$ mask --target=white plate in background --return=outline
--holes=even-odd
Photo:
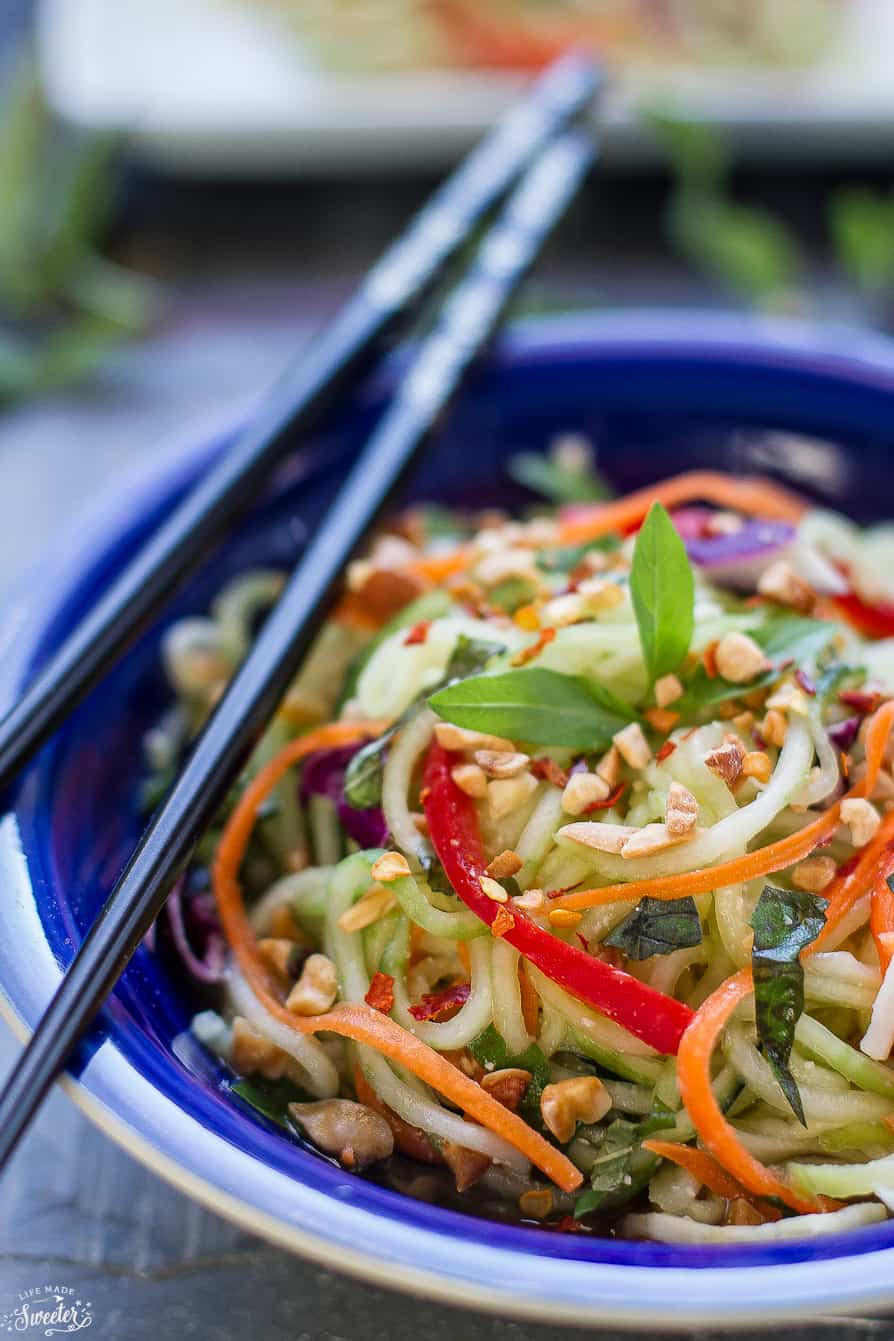
[[[481,132],[527,81],[514,73],[449,71],[364,75],[334,73],[315,66],[294,35],[276,17],[244,0],[41,0],[38,29],[40,66],[50,101],[63,117],[77,125],[125,132],[136,159],[182,174],[283,175],[441,166],[458,156]],[[647,134],[635,123],[634,107],[644,95],[723,128],[737,152],[756,158],[818,159],[838,155],[878,161],[894,154],[894,87],[888,55],[894,47],[894,0],[843,0],[839,35],[826,56],[810,68],[696,70],[678,67],[626,72],[605,100],[604,155],[614,161],[647,161],[654,153]]]

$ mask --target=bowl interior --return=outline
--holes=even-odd
[[[888,467],[894,437],[892,378],[883,360],[865,365],[813,350],[697,331],[683,339],[669,331],[615,329],[598,322],[535,329],[510,341],[476,379],[430,450],[406,493],[414,499],[508,507],[531,499],[505,477],[506,457],[520,450],[542,450],[557,432],[582,432],[598,446],[600,468],[621,492],[696,466],[772,474],[860,519],[882,518],[894,512],[894,485]],[[345,1174],[231,1099],[220,1067],[183,1037],[193,1009],[188,991],[162,958],[140,948],[72,1068],[77,1075],[101,1045],[110,1045],[168,1101],[166,1123],[182,1112],[225,1139],[235,1151],[337,1202],[392,1222],[524,1254],[642,1266],[713,1266],[797,1262],[894,1245],[894,1225],[856,1232],[846,1239],[768,1247],[684,1248],[549,1233],[487,1222],[415,1201]],[[28,771],[11,799],[16,822],[15,859],[27,863],[27,888],[55,963],[64,967],[103,901],[141,829],[136,793],[143,768],[142,736],[166,703],[155,627],[143,636],[99,691],[90,697]],[[186,612],[202,612],[225,579],[251,565],[289,566],[299,554],[313,520],[326,507],[376,415],[383,387],[367,389],[283,471],[261,505],[172,605],[164,623]],[[30,676],[219,445],[196,451],[178,474],[162,478],[117,509],[113,524],[86,544],[60,587],[34,595],[36,616],[8,662],[7,695]],[[25,990],[22,972],[8,952],[0,965],[9,996],[29,1025],[53,981]],[[13,906],[1,914],[4,940],[30,935]],[[164,1144],[165,1131],[144,1134]]]

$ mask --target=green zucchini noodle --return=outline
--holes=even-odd
[[[192,863],[156,948],[196,979],[195,1036],[220,1059],[233,1099],[279,1121],[283,1140],[304,1140],[356,1172],[379,1162],[375,1177],[499,1218],[698,1245],[808,1238],[885,1219],[894,1203],[894,877],[894,743],[886,738],[894,681],[893,593],[882,582],[888,535],[802,506],[771,484],[698,475],[655,486],[670,511],[626,499],[509,517],[416,507],[385,528],[346,575],[347,598],[335,607]],[[282,587],[280,572],[246,571],[163,635],[162,664],[172,700],[146,738],[146,805],[166,789]],[[585,465],[566,446],[552,455],[550,469],[580,489]],[[332,1027],[337,1011],[373,1023],[349,1040]],[[234,921],[227,880],[245,897],[247,921]]]

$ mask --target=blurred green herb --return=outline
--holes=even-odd
[[[676,182],[666,217],[670,239],[689,262],[746,299],[762,306],[774,306],[795,287],[801,265],[798,245],[783,224],[768,211],[735,203],[729,196],[727,154],[715,130],[654,109],[644,111],[644,117],[667,155]]]
[[[829,208],[829,226],[839,261],[847,276],[865,293],[873,295],[887,295],[894,286],[894,194],[887,195],[863,189],[840,192],[832,198]]]
[[[151,282],[126,270],[99,254],[98,243],[108,219],[114,143],[108,136],[82,136],[56,123],[43,100],[31,62],[22,62],[5,99],[0,118],[0,401],[27,396],[74,381],[92,371],[115,345],[145,329],[159,309],[159,295]]]

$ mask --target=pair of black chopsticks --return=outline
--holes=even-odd
[[[591,139],[569,126],[587,109],[599,86],[599,73],[586,59],[571,55],[557,62],[449,179],[385,254],[313,349],[288,371],[252,423],[130,563],[0,724],[0,786],[9,781],[118,657],[135,633],[159,612],[174,586],[190,572],[257,496],[277,461],[379,354],[386,339],[403,326],[483,217],[510,192],[466,273],[446,301],[431,331],[417,347],[388,407],[296,568],[254,645],[195,744],[169,796],[156,811],[0,1096],[0,1167],[10,1155],[48,1088],[91,1023],[153,920],[300,665],[348,560],[395,490],[480,351],[486,347],[521,280],[576,191],[594,156]]]

